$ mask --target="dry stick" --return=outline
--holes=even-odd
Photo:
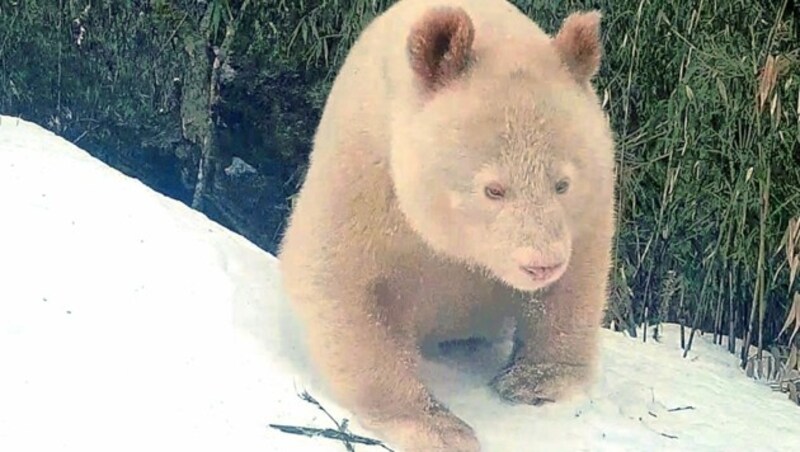
[[[300,395],[301,399],[316,406],[319,409],[336,425],[339,431],[346,434],[347,432],[347,421],[348,420],[344,419],[341,424],[314,398],[306,391],[302,391],[304,392]],[[349,450],[351,445],[346,445]]]
[[[695,409],[693,406],[689,405],[685,406],[684,406],[668,409],[666,410],[669,412],[673,412],[687,410],[693,410]]]
[[[639,419],[640,423],[653,432],[658,434],[661,436],[672,439],[678,439],[678,437],[677,436],[662,432],[658,431],[646,423],[642,418],[643,417],[639,417]]]
[[[300,435],[310,437],[324,437],[330,439],[338,440],[344,442],[349,451],[355,451],[351,443],[379,446],[387,450],[393,451],[381,442],[373,439],[364,437],[350,433],[345,433],[330,428],[324,429],[276,424],[269,424],[270,427],[285,433]]]
[[[316,406],[319,409],[332,421],[337,428],[336,430],[328,428],[324,429],[276,424],[268,424],[269,426],[285,433],[301,435],[309,437],[314,437],[318,436],[341,441],[343,442],[348,452],[354,452],[353,443],[379,446],[390,452],[395,452],[382,442],[377,440],[357,435],[347,431],[347,418],[340,423],[312,396],[307,391],[303,391],[303,393],[298,395],[301,399]]]

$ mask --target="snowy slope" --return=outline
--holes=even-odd
[[[271,423],[328,428],[334,424],[313,406],[300,400],[296,394],[306,388],[338,419],[351,416],[331,402],[307,367],[300,329],[281,292],[276,258],[199,214],[104,165],[80,149],[31,123],[0,115],[0,451],[190,450],[195,451],[346,451],[345,446],[332,440],[291,435],[267,427]],[[668,328],[661,343],[646,342],[603,331],[603,375],[589,396],[570,403],[539,407],[509,406],[497,400],[483,383],[497,359],[485,351],[472,358],[486,363],[468,374],[463,363],[427,362],[425,378],[454,411],[475,427],[486,451],[559,450],[786,450],[800,444],[800,410],[764,385],[746,379],[736,367],[734,358],[700,337],[688,359],[682,359],[675,328]],[[374,436],[354,422],[349,427],[355,434]],[[383,450],[374,446],[356,446],[356,450]]]

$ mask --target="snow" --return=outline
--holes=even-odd
[[[339,442],[284,433],[269,427],[270,423],[323,428],[335,427],[325,414],[296,395],[305,388],[338,419],[352,417],[330,400],[306,361],[301,329],[282,294],[277,259],[181,203],[167,198],[98,161],[84,151],[36,125],[12,117],[0,116],[0,283],[0,451],[190,450],[275,451],[345,451]],[[498,358],[486,350],[472,357],[479,364],[468,371],[465,359],[426,361],[424,377],[454,412],[474,426],[486,451],[543,450],[784,450],[800,443],[800,409],[766,385],[746,378],[736,365],[736,359],[705,337],[697,337],[688,358],[682,358],[676,325],[668,325],[659,344],[603,330],[602,375],[586,397],[542,407],[512,406],[499,401],[484,384]],[[351,420],[352,433],[376,437]],[[383,450],[375,446],[356,446],[355,450]]]

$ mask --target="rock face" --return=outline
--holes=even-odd
[[[288,165],[280,161],[267,162],[259,171],[238,157],[233,157],[230,164],[215,176],[213,186],[203,210],[209,217],[246,237],[260,247],[275,254],[289,209],[289,199],[294,188],[286,183],[292,176],[293,169]]]

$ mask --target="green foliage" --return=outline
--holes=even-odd
[[[796,101],[798,89],[797,53],[790,53],[796,22],[780,14],[781,4],[762,5],[742,2],[719,2],[639,1],[615,3],[618,12],[622,3],[629,3],[630,10],[607,21],[605,46],[608,52],[604,71],[597,82],[609,98],[609,109],[619,140],[619,228],[615,282],[628,284],[634,293],[632,315],[639,322],[645,305],[653,311],[659,302],[658,290],[670,270],[675,271],[684,290],[691,323],[713,329],[713,313],[721,301],[733,300],[722,312],[739,318],[738,334],[744,330],[753,300],[763,309],[765,338],[774,339],[785,314],[788,301],[787,277],[777,274],[784,257],[775,254],[790,217],[800,214],[798,150]],[[770,55],[782,55],[786,64],[773,94],[783,108],[757,110],[756,105],[760,71]],[[761,277],[764,283],[759,289],[754,285]]]
[[[153,9],[145,2],[136,1],[44,0],[4,1],[0,9],[0,109],[6,114],[16,114],[43,124],[85,147],[129,174],[142,173],[133,162],[144,167],[175,167],[172,147],[182,142],[179,117],[180,86],[187,60],[176,48],[179,44],[174,38],[174,33],[188,13]],[[160,189],[174,191],[175,173],[161,171],[153,182]]]
[[[227,112],[243,121],[264,125],[258,134],[252,135],[238,147],[264,150],[294,160],[307,154],[311,146],[311,139],[334,75],[363,26],[390,3],[386,0],[362,1],[323,0],[319,1],[291,0],[272,0],[264,2],[254,2],[246,14],[239,18],[244,32],[237,33],[241,36],[232,46],[234,68],[238,71],[238,82],[222,94],[230,99],[229,105],[235,105],[236,112]],[[243,1],[239,0],[231,3],[235,11]],[[270,116],[270,121],[261,120],[265,113]]]

